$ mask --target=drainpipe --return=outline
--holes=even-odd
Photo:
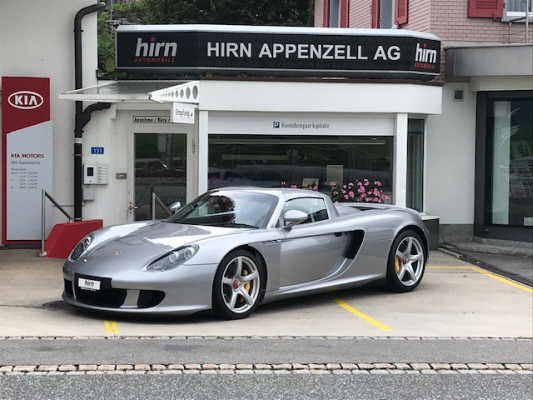
[[[82,199],[83,195],[82,178],[83,173],[82,158],[82,142],[83,128],[89,121],[91,112],[101,108],[89,107],[83,112],[83,101],[75,101],[75,107],[74,154],[74,221],[82,221]],[[102,10],[107,6],[104,2],[97,2],[97,3],[83,8],[78,11],[74,20],[74,35],[75,57],[75,89],[79,89],[83,88],[82,77],[82,20],[85,15]],[[109,108],[109,103],[106,108]]]

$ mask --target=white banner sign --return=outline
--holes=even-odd
[[[50,83],[48,78],[34,77],[2,77],[2,133],[5,146],[3,150],[3,175],[2,190],[5,201],[2,206],[3,219],[2,230],[2,240],[4,244],[22,244],[39,240],[41,236],[40,222],[41,216],[41,195],[43,189],[51,193],[53,188],[53,133],[50,118]],[[47,203],[47,213],[50,213],[51,205]],[[48,219],[50,225],[52,220]]]
[[[173,123],[177,123],[194,124],[195,116],[195,105],[186,103],[173,102],[172,105],[172,112],[171,119]]]

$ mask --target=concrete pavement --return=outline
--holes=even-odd
[[[452,242],[443,244],[441,250],[450,255],[504,276],[527,285],[533,286],[533,244],[529,243],[494,241],[483,243],[472,241],[467,242]]]
[[[283,301],[262,306],[249,319],[237,321],[218,321],[209,314],[198,315],[182,318],[145,318],[86,313],[67,306],[60,300],[62,289],[62,260],[38,258],[36,250],[12,250],[0,250],[0,338],[25,337],[224,337],[401,337],[532,337],[532,293],[531,288],[486,271],[451,255],[436,251],[431,253],[426,274],[418,289],[409,294],[392,294],[378,286],[366,287]]]

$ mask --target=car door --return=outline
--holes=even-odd
[[[307,220],[286,230],[286,235],[281,244],[280,267],[280,287],[284,287],[312,282],[331,275],[334,271],[335,265],[341,256],[347,240],[345,235],[335,231],[330,222],[330,218],[323,198],[300,198],[287,201],[281,215],[290,210],[299,210],[308,214]],[[284,223],[282,219],[280,223],[283,227]]]

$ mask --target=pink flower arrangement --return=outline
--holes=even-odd
[[[335,182],[331,182],[332,189],[330,195],[334,202],[358,202],[381,203],[390,198],[390,197],[384,194],[381,188],[382,186],[382,182],[378,180],[371,181],[368,179],[363,179],[362,181],[356,180],[355,183],[351,182],[346,184],[341,185]]]

